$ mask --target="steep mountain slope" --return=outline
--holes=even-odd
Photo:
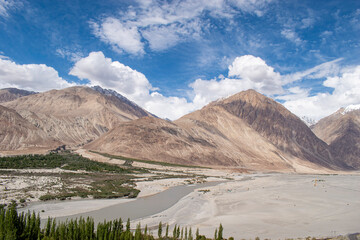
[[[40,129],[37,128],[32,124],[25,119],[20,116],[16,111],[7,108],[0,105],[0,150],[10,150],[17,149],[22,150],[31,147],[41,148],[52,147],[58,146],[60,143],[53,139]]]
[[[283,152],[288,153],[301,159],[305,159],[311,162],[327,167],[336,167],[347,168],[344,163],[335,159],[332,155],[329,146],[324,142],[315,136],[315,134],[297,117],[280,104],[275,101],[260,94],[253,90],[248,90],[232,96],[231,97],[212,104],[221,106],[229,112],[242,119],[253,129]]]
[[[313,132],[320,138],[329,144],[337,158],[343,161],[350,166],[354,167],[356,169],[360,169],[360,108],[355,108],[352,106],[346,108],[342,108],[333,114],[320,120],[317,124],[312,127]]]
[[[113,153],[131,157],[183,164],[213,166],[232,166],[242,168],[281,170],[291,168],[276,153],[276,148],[265,141],[259,136],[254,135],[253,131],[230,115],[225,113],[223,114],[207,112],[201,112],[202,117],[216,118],[219,124],[229,127],[236,131],[241,130],[242,133],[249,131],[247,138],[242,138],[247,145],[235,144],[219,130],[213,126],[200,121],[183,119],[185,120],[174,123],[164,120],[151,117],[144,118],[130,122],[124,123],[115,128],[95,141],[87,145],[86,148],[103,152]],[[248,148],[251,141],[261,143],[263,147],[262,151],[255,151],[251,148]],[[263,166],[264,158],[273,158],[272,166]],[[267,160],[264,165],[268,164]]]
[[[126,102],[116,96],[110,94],[106,95],[87,87],[81,87],[77,86],[61,90],[54,90],[24,97],[3,104],[3,105],[16,111],[35,126],[66,145],[77,145],[86,143],[95,139],[119,123],[132,120],[149,115],[148,113],[133,103]]]
[[[200,110],[189,114],[173,122],[149,117],[121,124],[95,141],[87,145],[86,148],[104,152],[114,153],[127,156],[162,161],[196,165],[217,166],[229,166],[254,170],[297,171],[304,171],[321,168],[318,164],[327,167],[338,167],[328,159],[331,159],[327,144],[318,139],[304,123],[276,102],[254,91],[246,91],[226,99],[212,103]],[[322,151],[330,156],[327,158],[318,153]],[[308,139],[313,142],[307,144]]]
[[[19,89],[15,88],[6,88],[4,89],[0,89],[0,103],[12,101],[16,99],[21,97],[30,95],[35,94],[37,93],[35,92],[24,90]]]

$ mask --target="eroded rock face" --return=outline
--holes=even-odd
[[[353,109],[350,111],[346,111],[346,108],[342,108],[338,110],[338,111],[331,115],[322,119],[316,124],[312,128],[313,132],[320,138],[330,145],[334,155],[339,161],[343,161],[348,165],[356,169],[360,169],[360,109]]]
[[[50,148],[58,145],[60,143],[53,138],[49,136],[43,131],[37,128],[32,124],[28,121],[19,115],[15,110],[9,109],[0,105],[0,150],[10,151],[15,149],[19,149],[21,150],[31,148]]]
[[[75,146],[87,143],[97,138],[119,123],[136,119],[150,114],[134,104],[130,104],[122,99],[112,95],[106,95],[87,87],[73,87],[61,90],[53,90],[46,92],[19,98],[11,102],[3,103],[6,107],[13,109],[34,126],[65,145]]]

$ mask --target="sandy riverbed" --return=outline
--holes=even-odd
[[[225,229],[225,237],[233,236],[237,239],[245,238],[249,239],[258,236],[262,238],[280,239],[312,236],[321,237],[360,232],[360,175],[299,175],[275,174],[271,175],[256,176],[247,181],[232,181],[208,188],[210,192],[206,193],[195,191],[182,199],[172,207],[165,211],[141,220],[141,225],[155,226],[161,221],[170,225],[193,226],[193,232],[198,227],[201,233],[207,236],[213,236],[214,230],[221,222]]]

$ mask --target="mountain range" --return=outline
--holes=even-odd
[[[77,86],[60,90],[53,90],[42,93],[29,93],[12,90],[14,96],[5,94],[0,107],[0,151],[7,153],[51,149],[62,144],[75,148],[83,147],[90,150],[136,158],[183,164],[216,167],[228,167],[243,170],[290,172],[307,172],[317,169],[349,170],[360,168],[360,109],[349,111],[342,109],[330,116],[321,120],[310,128],[300,119],[279,103],[253,90],[248,90],[211,103],[199,110],[186,115],[175,121],[163,120],[151,114],[115,91],[94,87]],[[0,90],[0,96],[6,90]]]

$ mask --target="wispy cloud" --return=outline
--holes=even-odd
[[[302,45],[304,42],[298,35],[294,30],[290,29],[283,29],[281,32],[281,33],[285,38],[294,43],[298,46]]]
[[[67,48],[62,48],[64,49],[56,49],[56,54],[61,57],[70,60],[72,62],[76,62],[80,60],[83,56],[83,54],[78,50],[71,50]]]
[[[302,79],[306,77],[306,78],[313,79],[318,79],[336,75],[340,72],[340,66],[337,64],[344,59],[343,58],[339,58],[332,61],[326,62],[304,71],[294,73],[283,76],[283,84],[287,85],[286,84],[301,80]]]
[[[22,3],[20,1],[16,0],[0,0],[0,17],[8,17],[9,15],[9,11],[14,10],[21,7],[22,5]]]
[[[192,1],[188,0],[182,1],[176,0],[165,3],[155,0],[139,0],[135,6],[131,6],[126,10],[121,12],[119,16],[108,16],[96,21],[91,21],[91,26],[95,35],[105,42],[111,45],[113,49],[119,52],[124,51],[131,54],[137,55],[141,55],[145,53],[145,47],[147,46],[153,51],[160,51],[165,50],[174,46],[180,42],[196,39],[200,39],[204,32],[209,26],[208,20],[204,20],[204,15],[208,15],[216,19],[221,19],[230,21],[240,11],[262,16],[267,6],[271,1],[267,0],[239,1],[211,0],[206,0]]]

